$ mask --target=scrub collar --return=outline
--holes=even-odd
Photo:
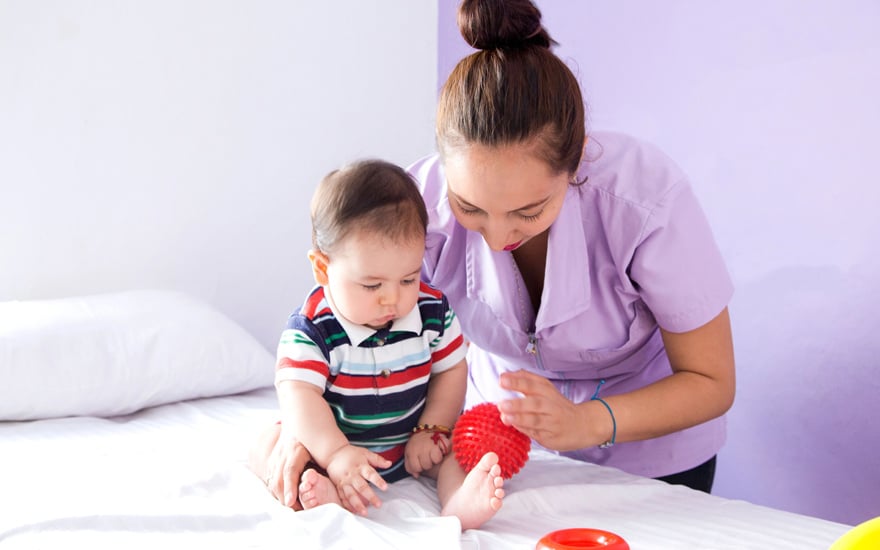
[[[549,230],[548,241],[547,264],[540,308],[536,319],[531,303],[523,287],[517,289],[517,284],[524,285],[514,269],[515,264],[510,252],[492,251],[478,232],[467,231],[466,250],[467,294],[468,298],[486,303],[502,323],[516,329],[528,331],[531,327],[525,326],[527,322],[522,313],[523,307],[529,320],[534,319],[537,331],[562,323],[580,314],[589,307],[591,299],[590,266],[581,209],[582,191],[581,186],[570,186],[559,214]]]

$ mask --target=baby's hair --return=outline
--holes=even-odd
[[[312,238],[313,247],[329,256],[337,245],[355,231],[364,231],[390,239],[394,243],[408,243],[415,239],[425,240],[428,217],[425,204],[414,179],[403,169],[389,162],[376,159],[365,159],[345,166],[326,175],[320,183],[312,199],[311,206]]]
[[[581,158],[586,130],[584,100],[576,77],[563,61],[549,49],[556,44],[542,25],[540,10],[530,0],[463,0],[458,10],[458,24],[463,38],[478,51],[461,60],[454,69],[443,87],[438,105],[436,131],[439,150],[444,158],[457,149],[477,144],[493,147],[532,142],[536,144],[536,153],[557,173],[576,174]]]

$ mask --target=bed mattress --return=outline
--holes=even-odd
[[[849,526],[714,496],[533,450],[523,470],[506,484],[507,494],[501,511],[480,529],[461,532],[457,519],[438,517],[439,507],[432,480],[405,479],[392,485],[383,496],[383,506],[359,518],[332,504],[297,513],[280,505],[246,467],[247,451],[258,433],[278,416],[275,392],[269,388],[236,395],[181,401],[111,418],[79,417],[0,423],[0,484],[4,506],[0,519],[0,544],[4,549],[69,547],[96,548],[416,548],[531,549],[542,536],[554,530],[579,527],[604,529],[621,535],[633,549],[827,549]]]

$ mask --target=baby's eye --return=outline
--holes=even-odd
[[[369,291],[374,291],[378,290],[381,286],[381,282],[376,284],[370,285],[362,285],[363,288]]]
[[[417,279],[413,278],[409,278],[411,279],[405,279],[401,281],[402,285],[408,286],[413,284],[416,283]]]

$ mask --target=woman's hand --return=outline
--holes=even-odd
[[[279,434],[267,459],[266,476],[264,480],[270,493],[283,504],[296,510],[302,510],[298,497],[298,488],[302,472],[311,459],[310,455],[303,445],[294,437],[286,434],[278,427]]]
[[[420,473],[429,470],[442,461],[446,454],[451,448],[451,442],[446,434],[439,432],[422,431],[413,434],[407,443],[405,451],[405,468],[413,477],[418,478]]]
[[[559,451],[573,450],[603,441],[598,433],[594,437],[596,442],[590,442],[591,437],[575,427],[584,427],[586,432],[590,426],[577,419],[583,414],[583,410],[562,395],[549,380],[539,375],[524,371],[502,373],[500,380],[501,388],[521,393],[524,397],[500,401],[498,405],[503,423],[514,427],[530,437],[546,448]]]
[[[381,506],[381,501],[372,489],[371,484],[384,491],[387,487],[387,482],[377,473],[376,468],[387,468],[393,465],[391,461],[367,449],[349,444],[342,447],[332,454],[326,469],[329,478],[336,485],[340,499],[346,509],[361,515],[367,515],[366,503],[377,507]]]
[[[651,439],[691,427],[723,415],[732,405],[735,394],[735,367],[729,315],[726,307],[712,320],[700,327],[684,333],[673,333],[660,329],[673,374],[644,387],[605,398],[616,419],[616,442]],[[539,375],[524,371],[503,373],[500,378],[500,387],[522,394],[521,398],[499,402],[502,422],[515,427],[548,449],[564,451],[597,445],[609,440],[614,432],[614,423],[601,402],[589,400],[579,404],[572,403],[560,393],[550,381]]]

